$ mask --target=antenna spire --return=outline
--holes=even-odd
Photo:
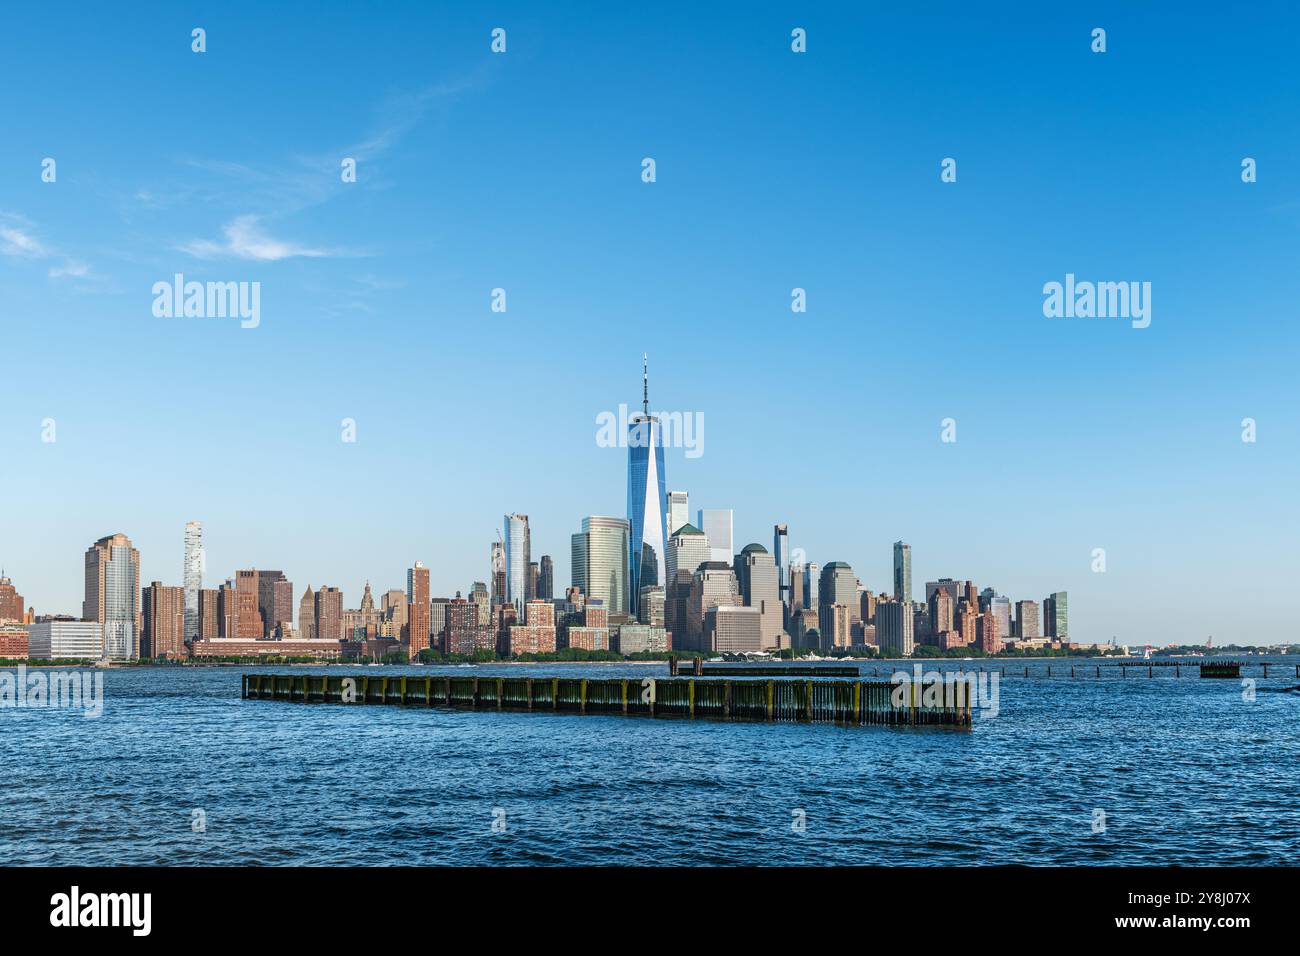
[[[648,416],[648,354],[643,352],[643,413]]]

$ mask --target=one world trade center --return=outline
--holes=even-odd
[[[664,465],[663,439],[660,420],[648,412],[648,358],[643,355],[643,412],[629,419],[627,441],[629,452],[627,513],[630,526],[629,545],[629,604],[632,617],[638,617],[640,610],[641,587],[664,585],[666,544],[666,485]]]

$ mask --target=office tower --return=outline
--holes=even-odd
[[[928,597],[930,633],[936,635],[952,630],[954,622],[954,604],[950,592],[943,588],[935,588]]]
[[[85,553],[85,586],[82,618],[102,624],[104,657],[111,659],[130,659],[138,656],[138,639],[141,621],[140,599],[139,552],[133,547],[129,538],[121,533],[100,538]]]
[[[236,593],[234,580],[228,580],[220,586],[218,594],[218,633],[220,638],[227,639],[234,639],[236,632],[236,623],[238,619]]]
[[[317,638],[316,625],[316,603],[315,594],[309,584],[301,597],[299,604],[298,628],[299,638],[303,640],[312,640]]]
[[[525,606],[524,623],[509,625],[506,652],[510,657],[525,653],[545,653],[554,652],[557,648],[557,631],[555,623],[554,604],[536,599]]]
[[[368,580],[364,584],[363,595],[358,609],[344,609],[342,628],[344,640],[351,641],[373,640],[381,636],[383,615],[375,606],[370,584]],[[277,633],[291,632],[291,621],[277,625]]]
[[[494,608],[506,602],[506,592],[507,588],[505,564],[504,543],[499,540],[491,544],[491,606]]]
[[[202,588],[203,558],[202,545],[202,527],[199,521],[191,521],[186,523],[184,530],[184,560],[182,581],[184,590],[184,613],[185,617],[184,636],[187,641],[198,639],[200,631],[199,593]]]
[[[629,591],[629,524],[625,519],[605,516],[590,516],[583,519],[581,532],[572,535],[572,585],[579,588],[588,599],[600,599],[611,615],[621,617],[631,614],[631,601]]]
[[[1000,624],[996,616],[992,611],[988,610],[979,614],[977,626],[977,639],[979,648],[987,654],[996,654],[1002,652],[1003,646]]]
[[[976,604],[972,604],[964,598],[959,606],[955,622],[957,632],[961,635],[961,644],[968,647],[976,645],[977,640],[977,622],[979,615]]]
[[[530,561],[530,532],[528,515],[512,514],[504,517],[505,532],[504,545],[504,554],[506,585],[505,600],[513,604],[520,613],[527,602],[528,580],[528,568]]]
[[[665,596],[664,627],[671,637],[672,646],[683,648],[687,646],[687,636],[689,632],[688,611],[693,573],[679,568],[669,582]]]
[[[22,622],[25,618],[23,599],[9,578],[0,571],[0,622]]]
[[[342,626],[343,598],[342,591],[334,587],[322,586],[315,594],[315,604],[316,639],[320,640],[339,641],[343,639]]]
[[[669,539],[666,561],[667,573],[666,581],[673,582],[678,571],[685,571],[691,574],[703,563],[711,559],[706,536],[693,525],[686,523],[677,529]]]
[[[528,572],[526,584],[526,598],[530,601],[538,598],[538,586],[540,578],[540,567],[538,562],[530,562],[528,565]]]
[[[258,573],[254,568],[236,571],[235,585],[236,613],[234,636],[239,639],[250,640],[261,639],[265,633],[265,626],[259,606],[259,580]]]
[[[1068,596],[1066,591],[1052,593],[1046,598],[1043,605],[1043,619],[1045,636],[1064,641],[1068,639]]]
[[[1040,609],[1038,603],[1030,600],[1016,601],[1016,614],[1014,636],[1019,640],[1029,640],[1041,637],[1040,622]]]
[[[971,605],[972,609],[977,610],[979,605],[978,591],[972,581],[966,580],[962,596],[964,600]]]
[[[999,624],[999,636],[1004,640],[1011,636],[1011,609],[1009,597],[1001,595],[996,595],[989,601],[989,607]]]
[[[648,366],[643,369],[643,412],[629,419],[627,441],[629,454],[628,461],[627,510],[629,529],[628,587],[630,600],[629,614],[637,615],[640,587],[662,585],[666,579],[665,549],[667,540],[667,523],[663,440],[659,419],[648,412]]]
[[[258,570],[257,578],[258,608],[262,618],[263,632],[260,636],[269,637],[274,636],[281,627],[292,629],[293,621],[292,584],[281,571]]]
[[[723,604],[712,607],[707,612],[704,626],[705,638],[709,645],[708,649],[718,653],[751,653],[763,650],[765,646],[761,619],[762,615],[757,608],[746,606],[731,606]]]
[[[430,637],[429,647],[433,648],[442,646],[441,639],[447,623],[447,612],[451,599],[443,597],[433,597],[430,602],[429,631]],[[460,592],[456,593],[457,600],[461,597]]]
[[[73,659],[95,660],[105,657],[104,638],[104,624],[96,621],[79,621],[59,619],[44,619],[28,626],[28,657],[35,660]]]
[[[925,600],[928,605],[934,592],[940,589],[944,590],[948,595],[954,609],[957,607],[963,595],[962,583],[950,578],[941,578],[937,581],[925,583]]]
[[[827,605],[842,605],[847,607],[851,624],[860,621],[860,603],[857,592],[857,581],[851,567],[846,562],[834,561],[827,564],[821,571],[818,590],[819,607]]]
[[[819,596],[820,574],[819,566],[815,562],[810,562],[805,565],[803,575],[804,607],[816,611],[819,606]]]
[[[438,645],[444,654],[451,655],[473,656],[478,648],[478,604],[463,599],[459,595],[454,599],[444,602],[444,620]]]
[[[668,493],[668,532],[670,536],[689,522],[689,506],[688,493],[683,491],[673,491]]]
[[[912,559],[910,546],[902,541],[894,542],[893,548],[894,592],[892,596],[894,600],[910,603],[912,599]]]
[[[638,619],[640,623],[663,627],[665,618],[666,588],[658,586],[646,586],[641,589],[639,605]]]
[[[785,604],[789,604],[790,594],[790,584],[787,575],[787,567],[789,560],[788,527],[783,524],[775,524],[774,529],[774,545],[772,553],[778,576],[778,588],[779,600]]]
[[[909,657],[913,651],[913,613],[910,602],[893,600],[878,602],[876,608],[876,634],[877,642],[882,654],[887,657]]]
[[[552,556],[542,555],[540,561],[540,566],[537,590],[537,598],[544,600],[554,600],[554,569]]]
[[[918,645],[935,643],[935,633],[931,630],[929,608],[927,603],[916,603],[908,605],[912,609],[914,643]]]
[[[431,613],[429,569],[425,567],[421,561],[416,561],[413,567],[408,569],[407,578],[407,598],[408,604],[405,640],[407,647],[408,659],[415,660],[419,655],[420,651],[429,649],[432,624]]]
[[[468,601],[477,607],[476,626],[485,626],[489,623],[491,616],[491,610],[490,597],[487,585],[483,582],[473,582]],[[549,557],[543,557],[543,573],[545,574],[550,564]]]
[[[756,608],[760,613],[762,648],[781,648],[782,642],[784,615],[780,598],[777,568],[773,556],[760,544],[752,543],[744,547],[736,559],[736,574],[745,606]]]
[[[175,659],[184,656],[185,604],[186,594],[183,586],[164,586],[160,581],[153,581],[142,593],[142,629],[140,647],[140,658],[147,659],[166,657]]]
[[[818,622],[820,633],[820,646],[825,649],[850,647],[852,643],[852,624],[850,618],[850,606],[840,603],[829,603],[823,601],[818,612]]]
[[[802,564],[791,564],[787,570],[787,579],[789,583],[789,606],[792,612],[803,609],[805,602],[804,575]]]
[[[701,565],[694,574],[687,603],[687,631],[684,642],[680,644],[674,636],[674,646],[684,649],[707,650],[711,649],[705,625],[705,616],[711,608],[721,605],[744,606],[734,569],[727,562],[709,561]]]
[[[734,559],[733,544],[733,512],[729,509],[700,509],[697,513],[697,527],[705,534],[710,550],[710,560],[730,563]]]
[[[996,595],[994,588],[986,588],[979,592],[978,601],[978,607],[981,612],[989,610],[993,599]]]
[[[200,589],[198,597],[198,617],[199,625],[196,639],[206,641],[214,640],[220,636],[219,625],[219,589]]]
[[[875,610],[877,602],[876,597],[871,590],[863,590],[860,595],[860,614],[861,620],[864,625],[874,625]]]

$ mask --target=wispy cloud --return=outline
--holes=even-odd
[[[87,278],[90,274],[89,266],[80,260],[68,259],[60,266],[52,266],[48,273],[50,278],[70,277],[77,278]]]
[[[301,245],[290,241],[275,239],[265,233],[259,224],[260,217],[253,215],[241,215],[223,228],[224,241],[197,240],[181,245],[182,250],[198,258],[206,259],[223,258],[235,258],[260,261],[274,261],[297,257],[320,258],[341,255],[345,253]]]
[[[30,225],[21,218],[6,214],[0,221],[0,254],[24,258],[44,258],[48,253],[42,243],[32,235]]]

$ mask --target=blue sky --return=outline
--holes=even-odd
[[[734,507],[738,542],[769,541],[778,520],[813,561],[847,560],[873,590],[889,589],[892,541],[912,543],[915,581],[960,576],[1020,600],[1068,589],[1075,639],[1292,641],[1298,388],[1295,384],[1300,70],[1293,48],[1300,15],[1280,2],[1222,15],[1194,5],[1068,4],[977,13],[960,3],[906,13],[856,5],[766,4],[594,11],[585,4],[500,4],[468,12],[450,4],[300,5],[163,3],[116,11],[88,4],[14,7],[0,36],[0,306],[6,362],[0,392],[6,506],[0,512],[0,561],[37,611],[79,612],[83,551],[94,538],[121,530],[141,548],[144,579],[180,584],[184,521],[204,521],[210,585],[247,566],[282,568],[301,587],[336,584],[355,607],[362,583],[400,588],[414,559],[430,565],[436,594],[486,580],[489,545],[506,511],[530,514],[534,552],[554,555],[558,587],[569,582],[569,537],[584,515],[624,513],[626,451],[596,446],[596,415],[639,400],[641,352],[650,353],[652,406],[704,415],[704,455],[668,450],[667,480],[697,507]],[[1065,277],[1152,283],[1152,323],[1043,317],[1042,285]],[[153,317],[151,286],[179,272],[191,280],[261,282],[261,322]],[[807,29],[808,53],[790,52],[791,28]],[[358,182],[341,183],[339,162],[358,158]],[[942,158],[957,159],[958,182],[939,182]],[[808,312],[790,312],[791,288],[807,289]],[[507,53],[489,52],[492,28],[507,29]],[[1259,182],[1241,183],[1240,162],[1257,159]],[[1092,28],[1107,29],[1107,53],[1090,52]],[[191,52],[191,28],[207,29],[207,53]],[[940,421],[957,420],[957,442],[940,442]],[[508,312],[488,308],[495,287],[507,289]],[[57,182],[41,182],[42,158],[56,158]],[[340,441],[341,419],[356,419],[357,442]],[[1240,441],[1244,417],[1257,420],[1258,442]],[[640,181],[645,156],[657,160],[657,183]],[[1107,573],[1089,570],[1096,547],[1107,549]],[[45,418],[55,419],[57,441],[41,442]]]

